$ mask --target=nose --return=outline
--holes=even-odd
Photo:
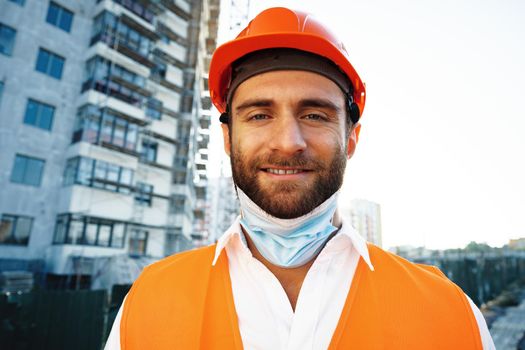
[[[268,146],[274,151],[289,155],[304,151],[306,147],[306,142],[298,120],[294,116],[288,116],[279,118],[279,122],[274,124],[271,137]]]

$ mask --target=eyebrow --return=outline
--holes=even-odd
[[[235,108],[235,112],[239,112],[248,108],[257,107],[269,107],[273,105],[274,104],[272,100],[268,99],[252,99],[246,101]]]
[[[341,108],[331,101],[327,99],[318,98],[314,98],[312,99],[304,99],[299,102],[298,106],[301,108],[306,108],[315,107],[320,108],[329,109],[335,112],[340,112]]]
[[[331,101],[327,99],[317,98],[311,98],[307,99],[303,99],[299,101],[298,106],[300,108],[310,108],[312,107],[329,109],[335,112],[340,112],[341,108]],[[253,99],[246,101],[235,108],[235,112],[239,112],[248,108],[257,107],[270,107],[275,104],[271,99]]]

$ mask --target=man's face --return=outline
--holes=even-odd
[[[223,125],[225,150],[230,155],[234,182],[241,189],[260,207],[273,216],[286,219],[298,217],[307,214],[327,199],[339,189],[342,183],[347,158],[352,157],[356,144],[356,134],[354,126],[346,138],[346,102],[343,94],[339,87],[329,79],[315,73],[303,71],[273,71],[254,76],[241,84],[237,89],[232,99],[231,110],[233,120],[230,131],[227,125]]]

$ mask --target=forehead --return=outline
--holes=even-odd
[[[247,99],[259,98],[262,99],[271,99],[277,102],[292,102],[304,99],[321,98],[329,100],[338,105],[344,105],[345,99],[342,90],[331,80],[319,74],[307,71],[291,70],[281,70],[277,71],[266,72],[252,77],[240,84],[234,93],[232,100],[232,105],[234,106]]]

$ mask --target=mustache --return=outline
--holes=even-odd
[[[271,154],[263,157],[257,157],[253,163],[254,167],[258,169],[263,165],[270,165],[284,167],[292,167],[310,169],[322,170],[325,168],[324,164],[320,161],[311,158],[304,154],[297,154],[293,156],[288,157],[284,157],[280,155],[275,154]]]

